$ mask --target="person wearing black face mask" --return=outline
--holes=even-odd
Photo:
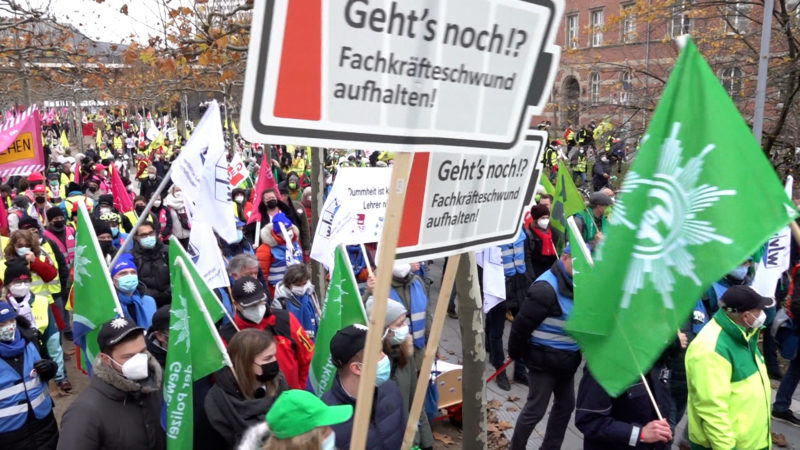
[[[110,262],[114,255],[116,250],[113,245],[113,239],[111,229],[105,222],[95,221],[93,224],[100,248],[106,261]]]
[[[233,448],[248,428],[261,422],[275,400],[288,386],[278,368],[276,356],[277,348],[272,334],[267,331],[255,329],[247,329],[239,332],[229,341],[228,350],[234,369],[225,367],[214,374],[215,383],[208,392],[204,402],[205,417],[210,425],[210,435],[204,438],[201,444],[201,448]]]
[[[74,227],[66,225],[66,218],[62,209],[58,207],[51,207],[46,211],[47,225],[43,232],[44,237],[51,240],[56,245],[63,255],[68,266],[72,267],[74,257],[75,235]]]
[[[135,224],[144,211],[147,203],[147,199],[143,195],[139,195],[134,198],[134,209],[123,214],[123,221],[127,220],[131,224]],[[160,223],[158,219],[155,215],[152,210],[151,210],[145,219],[147,221],[152,222],[157,236],[160,235]],[[130,231],[130,228],[126,228],[126,231]]]

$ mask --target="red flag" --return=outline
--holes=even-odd
[[[268,189],[274,189],[278,200],[280,201],[281,197],[272,173],[268,150],[266,147],[263,152],[262,160],[255,188],[251,191],[251,213],[247,220],[248,224],[259,221],[261,216],[258,208],[263,192]]]
[[[6,209],[5,202],[1,198],[0,201],[0,235],[9,236],[8,218],[7,220],[8,214]]]
[[[133,204],[129,194],[115,166],[111,165],[109,168],[111,173],[112,195],[113,195],[114,207],[121,213],[126,213],[133,210]]]

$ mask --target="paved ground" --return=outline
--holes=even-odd
[[[503,432],[509,441],[513,433],[513,428],[520,410],[524,405],[528,390],[526,386],[512,383],[510,392],[502,391],[492,380],[487,386],[487,401],[496,400],[501,402],[502,406],[496,410],[498,420],[510,423],[512,427]],[[441,358],[453,363],[461,363],[461,335],[458,320],[447,317],[446,319],[439,351]],[[773,421],[772,431],[783,434],[787,440],[789,449],[800,450],[800,428],[791,426],[780,422]],[[581,432],[574,426],[574,415],[568,427],[562,449],[567,450],[577,450],[583,448],[583,440]],[[537,426],[528,443],[527,449],[536,449],[540,447],[546,426],[546,417]],[[431,269],[430,277],[437,282],[431,287],[430,298],[437,298],[442,266],[440,261],[437,261]],[[454,434],[450,425],[437,424],[434,430],[447,434]],[[800,388],[795,393],[792,409],[800,412]],[[484,377],[488,378],[494,371],[487,361]],[[458,448],[460,444],[445,446],[437,442],[437,448]],[[576,378],[576,391],[582,371],[581,367]],[[506,343],[510,325],[507,321],[505,333]],[[778,385],[777,381],[773,383],[773,398]],[[679,426],[679,435],[681,435],[685,420]],[[510,365],[508,375],[513,374],[513,370]],[[674,449],[679,448],[675,444]]]

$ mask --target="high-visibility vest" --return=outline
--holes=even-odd
[[[551,269],[543,273],[537,280],[546,282],[552,287],[555,292],[562,314],[558,316],[547,317],[533,332],[530,339],[530,344],[568,351],[579,351],[578,343],[564,330],[564,325],[568,318],[574,303],[572,299],[568,298],[561,294],[558,288],[558,281]]]
[[[71,266],[74,257],[75,235],[75,230],[70,226],[65,226],[65,235],[66,243],[62,242],[56,235],[49,230],[45,229],[43,235],[54,242],[62,253],[63,254],[68,265]]]
[[[44,419],[51,411],[52,405],[47,384],[41,381],[33,366],[41,357],[32,342],[27,342],[23,353],[24,357],[22,375],[3,360],[0,360],[0,419],[0,435],[20,429],[27,421],[29,408],[37,419]]]

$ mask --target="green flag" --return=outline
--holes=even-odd
[[[329,349],[330,341],[337,331],[354,324],[366,325],[365,315],[359,292],[348,256],[342,245],[335,248],[334,263],[318,329],[316,334],[315,347],[310,366],[308,379],[313,391],[319,396],[329,389],[332,383],[336,370],[331,361]]]
[[[115,290],[89,215],[83,202],[78,202],[78,217],[76,229],[74,268],[74,280],[72,290],[73,332],[75,344],[80,348],[80,356],[76,358],[79,369],[91,374],[91,365],[100,351],[97,342],[97,334],[102,324],[122,314],[118,306],[118,301]]]
[[[225,311],[212,290],[200,274],[192,259],[186,252],[184,248],[177,242],[177,238],[170,238],[169,253],[170,261],[174,261],[175,257],[183,259],[191,276],[206,307],[209,312],[210,316],[215,323],[221,319],[225,315]]]
[[[727,94],[690,39],[677,60],[615,206],[604,241],[595,253],[595,266],[585,281],[592,291],[579,289],[567,328],[579,343],[592,374],[611,396],[617,395],[651,367],[667,345],[675,339],[677,331],[704,290],[752,254],[771,235],[795,217],[796,212],[772,168]]]
[[[551,182],[550,181],[547,173],[542,173],[540,177],[540,185],[542,186],[546,193],[552,196],[555,196],[555,189]]]
[[[565,161],[559,161],[555,189],[555,193],[552,206],[550,218],[550,226],[554,236],[553,237],[556,251],[560,253],[565,244],[566,219],[571,216],[585,209],[585,205],[582,196],[575,186],[571,175],[567,169]]]
[[[193,448],[193,382],[208,375],[221,368],[225,363],[225,355],[219,350],[215,338],[216,330],[209,327],[203,314],[192,294],[189,283],[177,261],[185,255],[173,239],[170,243],[170,272],[172,291],[172,297],[168,346],[163,387],[163,394],[166,407],[165,423],[168,449],[184,449]],[[197,273],[192,273],[191,265],[187,265],[191,278],[200,290]],[[206,299],[205,304],[217,303]]]

